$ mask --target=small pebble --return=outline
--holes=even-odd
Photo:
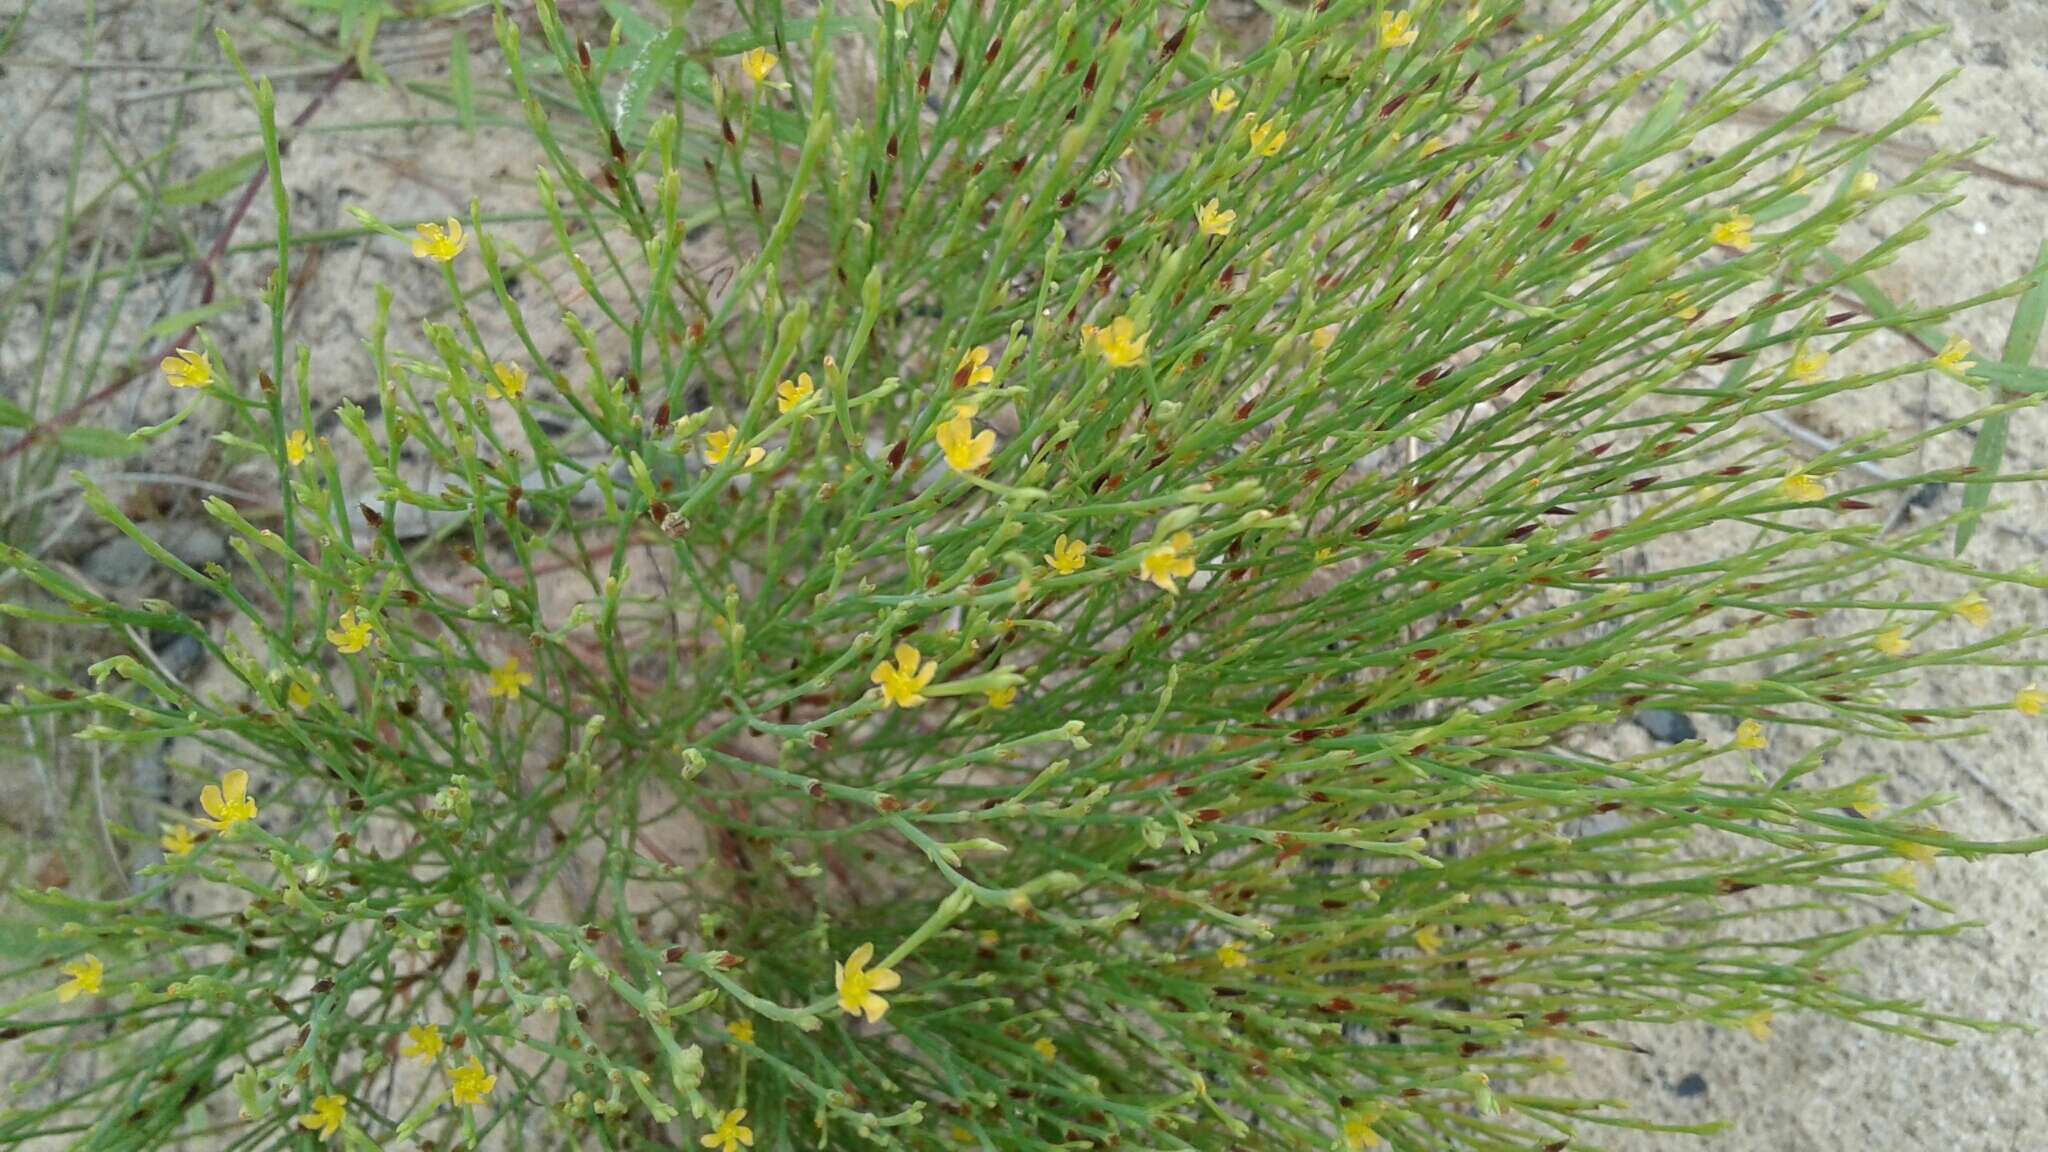
[[[1674,744],[1698,738],[1698,734],[1693,722],[1683,713],[1658,709],[1644,709],[1632,715],[1631,720],[1657,741],[1667,744]]]

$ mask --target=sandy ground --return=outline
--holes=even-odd
[[[1952,1048],[1920,1044],[1824,1021],[1781,1018],[1765,1044],[1742,1033],[1704,1027],[1637,1033],[1653,1055],[1573,1056],[1585,1088],[1631,1099],[1640,1118],[1686,1123],[1725,1119],[1731,1126],[1718,1145],[1744,1152],[1815,1152],[1932,1147],[1979,1152],[2022,1152],[2048,1143],[2048,1047],[2023,1031],[1963,1037]],[[1857,99],[1845,123],[1872,126],[1896,114],[1920,91],[1953,70],[1938,123],[1912,127],[1875,168],[1902,173],[1930,149],[1958,149],[1987,136],[1995,142],[1974,158],[1987,169],[1963,185],[1964,200],[1927,241],[1877,278],[1894,299],[1934,302],[1964,298],[2022,274],[2048,232],[2048,7],[2026,0],[1908,0],[1827,57],[1841,65],[1861,58],[1889,36],[1946,21],[1953,32],[1891,63],[1881,83]],[[1945,861],[1922,890],[1985,927],[1957,939],[1892,942],[1866,950],[1859,962],[1872,993],[1924,1001],[1940,1011],[2037,1027],[2048,1022],[2048,971],[2041,962],[2048,859],[2005,859],[1970,865]],[[1841,758],[1845,770],[1889,772],[1892,802],[1931,792],[1953,794],[1943,823],[1991,839],[2034,835],[2048,828],[2048,778],[2040,770],[2048,727],[2012,718],[1973,743],[1924,748],[1850,747]],[[1783,28],[1794,45],[1819,44],[1872,4],[1819,0],[1730,0],[1712,8],[1723,27],[1700,65],[1728,61]],[[1916,429],[1968,410],[1969,396],[1951,385],[1918,383],[1809,414],[1808,426],[1823,437],[1842,438],[1875,428]],[[2008,509],[1970,548],[1978,562],[2001,567],[2038,563],[2048,552],[2048,489],[2007,488]],[[2007,458],[2009,470],[2043,467],[2048,415],[2037,409],[2015,418]],[[1927,684],[1925,699],[1948,703],[2010,694],[2018,673],[1986,674]],[[2010,304],[1983,308],[1957,325],[1988,356],[2002,346]],[[2000,618],[2040,625],[2048,616],[2048,598],[2016,595],[1998,605]],[[1929,446],[1926,464],[1966,462],[1972,443],[1956,434]],[[1683,1138],[1622,1133],[1611,1144],[1635,1152],[1685,1145]],[[1939,493],[1933,511],[1957,508],[1960,492]]]
[[[1829,1022],[1782,1018],[1768,1043],[1721,1029],[1661,1029],[1638,1036],[1651,1055],[1573,1055],[1577,1091],[1632,1100],[1641,1118],[1686,1123],[1726,1119],[1731,1129],[1713,1146],[1737,1152],[1842,1152],[1930,1145],[1967,1152],[2039,1149],[2048,1134],[2048,1047],[2021,1031],[1961,1036],[1952,1048],[1914,1043]],[[1932,302],[1962,298],[2019,276],[2048,230],[2048,7],[2035,0],[1900,0],[1876,28],[1830,50],[1836,66],[1865,56],[1891,35],[1946,20],[1954,32],[1892,64],[1881,85],[1860,97],[1849,119],[1874,126],[1943,74],[1956,70],[1939,123],[1913,127],[1876,167],[1900,173],[1930,150],[1995,138],[1936,237],[1878,276],[1894,298]],[[190,178],[208,157],[249,149],[251,121],[238,93],[221,85],[187,92],[195,80],[169,67],[120,68],[118,62],[174,59],[193,28],[191,4],[99,3],[100,31],[88,54],[77,2],[43,4],[0,74],[0,285],[24,271],[37,225],[56,209],[81,77],[121,138],[139,150],[164,137],[174,99],[188,100],[175,177]],[[393,87],[348,81],[325,100],[287,165],[296,229],[344,226],[352,204],[396,221],[459,212],[473,194],[506,209],[532,172],[531,147],[515,134],[465,138],[451,126],[400,132],[374,126],[401,116],[440,116],[437,107]],[[1923,1000],[1941,1011],[2030,1025],[2048,1024],[2048,979],[2041,964],[2047,858],[1942,864],[1922,889],[1985,927],[1959,939],[1886,944],[1862,955],[1868,986],[1878,994]],[[1891,772],[1894,802],[1933,791],[1954,795],[1943,821],[1980,838],[2008,838],[2048,831],[2047,723],[2010,719],[1968,746],[1845,750],[1843,770]],[[295,282],[294,335],[314,347],[319,411],[372,392],[355,371],[373,284],[395,289],[394,326],[409,325],[439,292],[430,273],[387,242],[343,246],[302,264]],[[1870,5],[1863,0],[1727,0],[1712,10],[1724,26],[1690,74],[1703,77],[1776,31],[1807,45],[1827,40]],[[1810,432],[1833,440],[1875,427],[1914,429],[1968,410],[1972,398],[1952,384],[1922,380],[1811,415]],[[127,483],[166,527],[193,520],[201,493],[177,479],[200,474],[233,487],[234,475],[211,470],[204,427],[196,423]],[[62,827],[47,778],[0,755],[0,806],[12,823],[0,840],[27,838],[29,868],[45,866]],[[325,67],[288,49],[306,37],[284,25],[255,18],[235,25],[245,54],[273,69],[297,68],[279,83],[279,120],[291,120],[320,96]],[[1975,558],[2001,567],[2037,562],[2048,550],[2048,488],[2007,489],[2008,510],[1980,535]],[[118,579],[120,555],[105,556],[106,537],[60,508],[46,523],[43,548]],[[133,348],[146,317],[194,306],[202,286],[188,274],[150,281],[131,321],[117,321],[113,345]],[[446,45],[398,33],[381,42],[379,57],[407,76],[437,76]],[[1924,689],[1931,702],[2009,698],[2019,672],[1945,679]],[[2048,467],[2048,412],[2017,417],[2007,460],[2013,469]],[[271,265],[262,255],[227,259],[218,294],[254,299]],[[150,389],[121,392],[95,419],[124,428],[161,417]],[[1983,351],[1999,348],[2011,306],[1977,311],[1959,327]],[[2048,623],[2048,598],[2013,598],[1996,606],[2002,620]],[[1607,1144],[1632,1152],[1693,1146],[1682,1137],[1617,1133]],[[0,378],[22,373],[25,336],[0,333]],[[191,235],[203,250],[228,216],[225,202],[197,213]],[[1971,446],[1961,433],[1929,447],[1927,464],[1961,463]],[[237,238],[260,239],[272,228],[267,193],[254,205]],[[214,321],[216,331],[263,331],[253,304]],[[112,173],[104,163],[88,162],[83,187],[97,187]],[[1931,493],[1933,512],[1953,510],[1960,492]],[[490,47],[481,23],[470,34],[480,55]],[[1630,728],[1618,740],[1648,739]]]

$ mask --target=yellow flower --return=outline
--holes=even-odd
[[[312,701],[312,693],[297,681],[293,681],[288,684],[286,692],[287,701],[293,709],[302,710],[310,705]]]
[[[210,363],[203,353],[179,347],[173,354],[160,361],[160,366],[170,387],[185,389],[196,389],[208,386],[214,378]]]
[[[519,699],[523,688],[532,684],[534,679],[531,674],[522,670],[519,659],[515,656],[508,656],[504,662],[490,669],[487,696],[491,698],[504,698],[515,701]]]
[[[1971,341],[1952,336],[1945,343],[1939,354],[1935,358],[1934,363],[1942,369],[1959,373],[1966,373],[1975,367],[1975,362],[1967,358],[1972,350]]]
[[[328,629],[325,634],[329,642],[342,654],[352,654],[360,652],[369,644],[372,637],[372,625],[367,617],[359,617],[356,611],[352,609],[342,613],[336,627]]]
[[[948,465],[956,471],[967,472],[979,469],[987,464],[994,452],[996,440],[993,430],[985,429],[976,434],[972,421],[977,409],[973,405],[956,405],[952,417],[938,424],[933,436],[941,448]]]
[[[493,379],[485,382],[486,391],[490,398],[517,401],[523,396],[528,377],[526,370],[516,363],[504,362],[493,362]]]
[[[778,413],[787,414],[810,398],[816,392],[812,376],[806,372],[800,372],[794,382],[786,379],[778,384],[776,389]]]
[[[1041,1038],[1033,1043],[1032,1047],[1045,1062],[1050,1063],[1057,1058],[1057,1046],[1050,1038]]]
[[[1083,327],[1083,339],[1092,339],[1101,355],[1112,368],[1123,368],[1133,366],[1143,361],[1149,333],[1137,333],[1133,322],[1126,316],[1119,316],[1103,328]]]
[[[167,858],[181,858],[192,852],[198,844],[190,827],[184,823],[173,826],[165,825],[159,842]]]
[[[307,433],[302,430],[293,430],[288,436],[285,443],[285,451],[289,465],[296,466],[303,463],[311,454],[312,442]]]
[[[900,14],[918,0],[890,0]]]
[[[1213,114],[1219,116],[1227,114],[1238,105],[1239,99],[1234,89],[1226,85],[1212,89],[1208,96],[1208,102]]]
[[[1933,846],[1914,842],[1899,841],[1890,845],[1895,854],[1924,866],[1931,865],[1939,854],[1939,850]]]
[[[750,1020],[741,1019],[730,1022],[726,1026],[726,1031],[736,1042],[747,1044],[754,1044],[755,1034],[754,1026]]]
[[[753,1143],[753,1131],[742,1123],[747,1114],[746,1109],[733,1109],[724,1113],[713,1131],[700,1137],[700,1145],[705,1148],[714,1148],[722,1152],[733,1152],[739,1146],[751,1147]]]
[[[1883,655],[1891,657],[1904,656],[1911,648],[1911,641],[1905,636],[1903,627],[1894,627],[1879,634],[1873,641],[1873,647]]]
[[[778,56],[765,48],[757,47],[742,54],[740,58],[741,65],[747,76],[756,84],[762,83],[779,62]]]
[[[1261,121],[1249,114],[1245,119],[1248,126],[1248,138],[1252,154],[1256,157],[1274,157],[1281,151],[1288,138],[1284,118]]]
[[[1760,723],[1752,719],[1745,719],[1738,724],[1734,742],[1735,747],[1742,750],[1760,750],[1768,747],[1768,739]]]
[[[1700,314],[1699,309],[1689,301],[1687,293],[1681,290],[1670,294],[1664,299],[1667,305],[1675,310],[1675,314],[1683,321],[1688,322],[1697,319]]]
[[[59,970],[70,979],[56,988],[57,997],[60,1003],[68,1003],[82,995],[100,995],[104,966],[96,956],[88,953],[79,960],[65,964]]]
[[[346,1097],[336,1094],[317,1096],[312,1102],[310,1111],[297,1117],[298,1124],[303,1128],[318,1131],[320,1140],[324,1142],[332,1138],[343,1124]]]
[[[1316,329],[1311,333],[1309,338],[1312,350],[1318,353],[1326,352],[1332,346],[1339,331],[1338,324],[1329,324]]]
[[[201,790],[200,805],[207,817],[197,820],[200,825],[224,834],[245,822],[254,820],[258,813],[257,805],[247,794],[248,773],[241,769],[232,769],[225,773],[218,785],[208,784]]]
[[[2048,709],[2048,691],[2041,690],[2033,683],[2029,683],[2015,694],[2013,705],[2014,709],[2024,716],[2035,717],[2043,714],[2044,709]]]
[[[451,1099],[458,1105],[481,1105],[494,1089],[497,1076],[487,1073],[477,1058],[473,1054],[466,1065],[455,1069],[450,1073],[451,1085]]]
[[[1738,213],[1714,225],[1709,236],[1714,243],[1734,248],[1739,252],[1747,252],[1753,247],[1754,241],[1752,234],[1754,222],[1750,216]]]
[[[401,1057],[416,1060],[424,1064],[431,1064],[437,1060],[444,1048],[444,1042],[437,1025],[430,1024],[408,1026],[400,1050]]]
[[[1884,812],[1886,806],[1867,789],[1860,789],[1848,806],[1853,813],[1866,819],[1875,819]]]
[[[1755,1039],[1760,1042],[1769,1040],[1772,1034],[1771,1027],[1773,1013],[1767,1009],[1742,1018],[1736,1022]]]
[[[1973,592],[1950,605],[1951,611],[1979,629],[1988,626],[1992,619],[1991,608],[1981,596]]]
[[[1168,593],[1178,593],[1176,579],[1191,577],[1197,568],[1189,553],[1193,546],[1193,539],[1190,533],[1183,531],[1175,533],[1163,543],[1156,540],[1140,560],[1139,578],[1149,581]]]
[[[1086,563],[1087,547],[1085,542],[1062,534],[1056,538],[1051,551],[1043,556],[1045,561],[1059,575],[1070,575],[1082,570]]]
[[[1917,877],[1910,865],[1903,865],[1876,874],[1875,878],[1893,887],[1907,891],[1917,891]]]
[[[1419,151],[1422,158],[1428,158],[1449,148],[1448,142],[1441,137],[1431,137],[1422,144]]]
[[[1014,686],[1007,686],[993,689],[985,694],[988,707],[993,710],[1005,710],[1012,706],[1018,694],[1018,689]]]
[[[1381,1138],[1372,1126],[1377,1119],[1377,1109],[1350,1113],[1344,1118],[1342,1132],[1347,1152],[1358,1152],[1381,1145]]]
[[[953,386],[957,388],[976,387],[994,380],[996,371],[987,365],[991,351],[985,346],[976,346],[963,353],[954,373]]]
[[[729,424],[723,429],[705,432],[703,452],[704,458],[709,464],[716,465],[723,463],[731,453],[739,434],[735,426]],[[744,467],[751,467],[759,463],[765,456],[765,449],[757,446],[748,449]]]
[[[1878,190],[1880,182],[1879,176],[1875,173],[1866,171],[1858,174],[1852,182],[1850,193],[1852,197],[1867,197],[1873,194]]]
[[[871,682],[881,686],[885,701],[890,705],[901,708],[913,707],[926,702],[921,690],[929,685],[937,670],[937,663],[924,661],[916,647],[903,642],[894,648],[894,664],[885,661],[877,665],[871,675]]]
[[[457,257],[467,245],[460,222],[451,216],[446,222],[446,227],[430,223],[422,223],[416,226],[417,237],[412,241],[412,253],[415,258],[428,259],[445,265]]]
[[[1435,926],[1426,924],[1414,930],[1413,936],[1414,942],[1419,949],[1427,955],[1436,956],[1442,945],[1441,931]]]
[[[1814,383],[1823,377],[1830,358],[1826,351],[1818,349],[1800,351],[1794,358],[1791,365],[1791,373],[1796,380],[1805,383]]]
[[[1236,211],[1221,209],[1219,199],[1213,198],[1197,210],[1197,219],[1200,233],[1205,236],[1227,236],[1232,230],[1236,217]]]
[[[888,1002],[876,993],[896,989],[901,983],[899,974],[888,968],[867,969],[867,965],[875,951],[871,943],[864,943],[855,949],[843,965],[835,962],[835,982],[840,1006],[846,1014],[864,1016],[870,1024],[879,1021],[888,1009]]]
[[[1228,942],[1219,947],[1216,954],[1218,962],[1224,969],[1241,969],[1250,965],[1249,956],[1234,942]]]
[[[1410,13],[1404,10],[1396,13],[1382,12],[1379,17],[1379,43],[1382,48],[1390,49],[1406,47],[1414,42],[1417,36]]]
[[[1827,489],[1822,483],[1804,472],[1792,472],[1779,483],[1779,492],[1785,499],[1797,502],[1808,503],[1820,501],[1827,496]]]

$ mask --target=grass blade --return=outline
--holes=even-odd
[[[1962,504],[1964,516],[1957,527],[1954,549],[1960,555],[1973,537],[1978,517],[1989,504],[1992,479],[2002,465],[2009,432],[2009,413],[2001,412],[1987,419],[1980,430],[1970,463],[1975,475],[1987,478],[1967,483]],[[2048,241],[2043,242],[2032,270],[2033,284],[2020,299],[1999,363],[2007,369],[2024,370],[2029,367],[2048,316]],[[1995,389],[1998,400],[2008,398],[2004,388]]]

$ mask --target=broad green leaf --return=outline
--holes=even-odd
[[[168,315],[152,323],[145,331],[145,339],[159,339],[178,335],[215,317],[244,305],[245,301],[237,296]]]
[[[145,445],[130,439],[127,433],[112,429],[80,426],[62,429],[57,436],[58,447],[63,452],[100,459],[121,459],[144,451]]]
[[[639,51],[628,68],[614,107],[614,129],[623,140],[633,138],[649,97],[667,74],[682,43],[682,31],[672,29],[659,34]]]
[[[2001,371],[2029,369],[2048,316],[2048,241],[2043,241],[2031,273],[2035,282],[2021,297],[1997,368]],[[1970,463],[1977,476],[1992,477],[2002,468],[2009,428],[2009,413],[1999,413],[1987,419],[1980,430]],[[1972,481],[1966,485],[1962,505],[1964,517],[1957,527],[1954,550],[1960,555],[1974,535],[1977,518],[1989,504],[1992,482],[1988,479]],[[1988,378],[1997,379],[1987,364],[1977,369]],[[2039,389],[2022,387],[2013,390],[2034,391]]]
[[[2048,392],[2048,367],[2025,364],[2008,364],[2000,362],[1979,362],[1969,371],[1972,376],[1979,377],[2008,392],[2028,394]]]
[[[459,123],[466,134],[474,135],[478,126],[470,72],[469,53],[466,31],[458,28],[451,39],[450,85]]]
[[[628,45],[645,43],[657,37],[655,26],[629,5],[618,0],[603,0],[603,6],[606,12],[617,23],[622,41]]]
[[[1685,107],[1686,89],[1683,84],[1673,83],[1660,95],[1648,114],[1624,136],[1618,153],[1624,170],[1632,170],[1648,159],[1668,153],[1669,148],[1661,143],[1679,122]]]
[[[262,169],[264,162],[262,152],[256,149],[200,173],[187,181],[164,190],[163,199],[166,204],[185,206],[207,203],[247,183],[250,178]]]

